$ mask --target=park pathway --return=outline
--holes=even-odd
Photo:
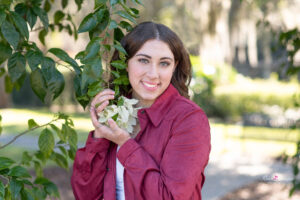
[[[287,183],[292,179],[292,172],[291,167],[280,162],[275,162],[269,154],[268,147],[266,144],[252,146],[248,144],[241,144],[240,141],[233,141],[226,139],[217,138],[217,135],[212,135],[212,149],[209,163],[205,171],[206,177],[205,183],[202,192],[203,200],[218,200],[227,193],[257,180],[270,181],[277,181]],[[37,143],[39,138],[28,135],[26,135],[17,139],[13,144],[13,145],[24,148],[33,150],[38,149]],[[3,144],[11,140],[14,137],[7,134],[0,136],[0,143]],[[80,142],[79,147],[83,146],[84,144]],[[0,155],[1,157],[1,150]]]

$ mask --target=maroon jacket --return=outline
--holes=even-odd
[[[78,150],[75,158],[71,183],[75,197],[79,200],[94,200],[99,199],[112,200],[116,200],[116,156],[124,167],[124,182],[125,196],[126,200],[193,200],[201,200],[201,189],[205,180],[204,170],[208,162],[211,148],[210,139],[210,129],[208,120],[204,112],[193,102],[181,96],[171,83],[166,90],[154,103],[150,108],[142,109],[138,111],[138,117],[141,129],[136,138],[130,139],[122,145],[116,154],[117,145],[104,138],[100,139],[96,139],[92,137],[93,131],[89,134],[85,147]]]

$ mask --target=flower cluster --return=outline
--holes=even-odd
[[[108,125],[108,119],[111,118],[116,122],[119,127],[125,130],[130,134],[134,133],[133,132],[133,126],[136,125],[137,115],[138,108],[133,107],[133,105],[137,104],[139,100],[133,99],[129,99],[123,96],[120,96],[118,100],[118,105],[110,105],[105,108],[102,112],[98,113],[99,118],[99,122]]]

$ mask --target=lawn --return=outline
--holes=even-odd
[[[291,155],[294,153],[295,145],[300,136],[300,131],[298,130],[269,128],[261,127],[246,127],[236,124],[224,124],[211,122],[212,145],[215,145],[214,150],[220,147],[219,143],[222,145],[226,143],[235,144],[243,143],[252,146],[252,147],[269,144],[270,148],[276,150],[276,152],[282,152],[287,149],[287,154]],[[49,111],[45,109],[1,109],[3,132],[0,138],[0,144],[1,142],[1,137],[10,136],[14,136],[28,129],[27,121],[30,119],[34,119],[39,124],[43,124],[49,122],[53,117],[54,113],[49,113]],[[90,121],[89,114],[87,113],[73,113],[69,114],[73,120],[75,127],[75,129],[78,133],[79,142],[83,145],[89,132],[93,127]],[[19,147],[13,146],[0,151],[0,155],[10,154],[15,158],[19,158],[20,154],[18,153],[26,150]],[[38,129],[27,134],[30,136],[38,136],[40,130]]]

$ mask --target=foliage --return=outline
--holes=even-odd
[[[120,40],[123,36],[123,32],[131,29],[139,13],[137,9],[128,6],[130,2],[123,0],[95,0],[93,13],[87,13],[77,29],[73,20],[73,16],[65,11],[70,1],[62,0],[60,9],[54,11],[53,0],[5,0],[0,2],[0,64],[6,64],[0,67],[0,77],[4,75],[6,92],[12,92],[14,88],[18,90],[23,86],[25,78],[29,77],[31,87],[36,96],[44,103],[51,102],[60,96],[65,86],[65,79],[62,73],[57,69],[57,64],[63,65],[72,71],[76,100],[85,108],[96,94],[111,83],[103,78],[104,72],[108,67],[112,52],[116,49],[120,55],[120,59],[112,63],[115,69],[112,73],[115,78],[113,82],[117,96],[120,88],[128,84],[125,60],[126,52],[120,44]],[[74,159],[77,146],[77,135],[72,121],[69,116],[59,112],[48,124],[39,125],[32,119],[28,121],[28,130],[21,133],[8,143],[0,146],[0,150],[11,144],[19,137],[35,129],[42,128],[38,142],[39,150],[33,153],[23,152],[22,160],[18,161],[5,157],[0,157],[0,176],[6,180],[0,183],[0,199],[45,199],[49,197],[59,198],[58,190],[55,184],[43,176],[43,168],[48,160],[54,160],[59,167],[68,168],[68,158]],[[45,45],[46,34],[56,31],[60,32],[65,31],[77,39],[79,33],[88,32],[90,40],[85,50],[80,52],[73,59],[61,48],[51,48],[45,52],[41,50],[35,42],[30,41],[30,34],[39,30],[39,40]],[[34,167],[36,174],[34,181],[28,172],[28,167]],[[78,10],[82,8],[83,0],[75,0]],[[132,4],[141,4],[140,0],[131,0]],[[52,122],[62,122],[60,129]],[[49,11],[54,12],[53,19],[49,19]],[[0,119],[0,133],[2,128]],[[58,137],[56,142],[54,135]]]
[[[287,75],[291,76],[293,75],[297,75],[299,72],[300,66],[298,65],[300,64],[295,62],[295,55],[300,52],[300,32],[296,27],[295,29],[284,31],[280,33],[280,35],[279,40],[281,44],[287,47],[288,59],[289,57],[288,61],[287,65],[288,65]],[[293,186],[290,191],[290,195],[291,197],[295,190],[300,190],[300,180],[296,177],[299,173],[300,157],[300,138],[298,138],[298,141],[296,145],[296,151],[295,155],[292,156],[292,165],[294,177],[292,181]],[[298,97],[294,102],[295,106],[300,107],[300,96],[296,96]],[[298,123],[292,128],[294,129],[298,129],[299,131],[300,125],[300,121],[298,121]]]

